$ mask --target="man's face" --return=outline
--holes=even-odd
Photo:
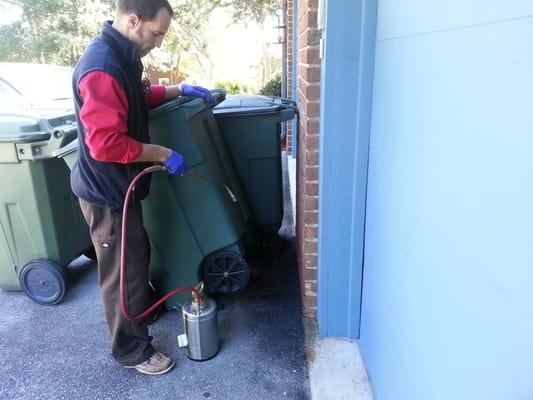
[[[154,19],[149,21],[141,20],[134,14],[130,15],[128,19],[128,23],[130,34],[129,39],[135,43],[139,57],[143,57],[156,47],[160,47],[171,22],[171,17],[166,8],[161,8]]]

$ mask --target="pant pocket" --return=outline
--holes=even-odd
[[[113,269],[113,266],[117,265],[120,261],[120,256],[119,241],[117,235],[93,235],[93,243],[95,250],[100,271],[108,271]]]
[[[118,241],[118,239],[116,235],[106,236],[108,235],[99,235],[95,234],[94,237],[94,243],[96,251],[98,252],[98,250],[103,251],[114,251]]]

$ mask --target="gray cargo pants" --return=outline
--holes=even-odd
[[[122,210],[114,210],[97,207],[80,199],[81,210],[90,228],[90,235],[96,252],[98,267],[98,275],[105,315],[112,339],[112,355],[119,364],[125,366],[132,366],[147,360],[155,351],[151,344],[152,337],[148,335],[148,318],[134,322],[130,322],[122,316],[120,301],[120,258],[122,215]],[[135,316],[150,306],[153,299],[153,291],[149,285],[149,268],[150,250],[147,235],[143,225],[142,209],[139,203],[131,206],[128,211],[127,230],[125,298],[129,316]]]

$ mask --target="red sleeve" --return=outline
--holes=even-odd
[[[148,102],[149,108],[153,108],[163,103],[165,100],[166,87],[161,85],[150,85],[150,89],[145,91],[145,96]]]
[[[142,143],[128,136],[127,131],[128,100],[125,92],[116,79],[109,74],[101,71],[93,71],[84,76],[79,85],[80,96],[84,100],[80,112],[80,118],[86,129],[85,141],[93,158],[98,161],[124,163],[130,163],[137,159],[142,153]]]

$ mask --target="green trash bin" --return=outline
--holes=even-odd
[[[32,299],[42,304],[55,304],[61,301],[66,291],[67,281],[64,269],[72,259],[91,248],[89,232],[83,218],[77,198],[71,193],[69,168],[60,157],[61,149],[75,138],[77,133],[74,114],[70,113],[46,118],[6,114],[0,115],[0,179],[4,186],[0,193],[0,288],[7,290],[23,290]]]
[[[244,256],[249,239],[247,229],[248,213],[246,204],[240,200],[243,196],[212,112],[203,99],[177,98],[158,107],[150,112],[150,132],[151,142],[173,149],[182,154],[191,172],[203,177],[186,174],[180,177],[159,172],[153,174],[150,194],[143,204],[144,221],[151,241],[151,282],[159,293],[164,294],[179,286],[194,286],[203,280],[210,292],[230,293],[242,289],[248,282],[250,271]],[[190,298],[190,294],[174,296],[165,303],[167,308],[178,306]],[[224,99],[224,91],[214,91],[218,102]],[[235,203],[223,185],[227,185],[237,198]]]
[[[231,95],[214,109],[214,114],[239,181],[245,195],[245,199],[250,209],[250,223],[265,236],[276,235],[281,225],[283,217],[282,165],[280,144],[281,138],[281,123],[293,119],[297,112],[297,108],[294,102],[280,98],[255,95]]]

